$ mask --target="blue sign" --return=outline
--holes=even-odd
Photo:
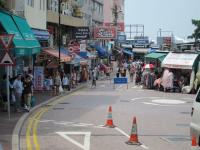
[[[114,78],[114,84],[127,84],[128,83],[128,79],[125,77],[121,78],[117,77],[119,78]]]
[[[117,38],[118,42],[125,42],[126,40],[126,35],[117,35]]]

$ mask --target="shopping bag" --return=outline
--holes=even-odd
[[[31,107],[34,107],[36,102],[35,96],[32,96],[31,99]]]
[[[62,87],[63,86],[59,86],[59,93],[62,93],[64,91]]]

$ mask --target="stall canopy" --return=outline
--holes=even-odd
[[[161,65],[161,67],[171,68],[182,69],[193,69],[193,66],[198,56],[198,54],[184,53],[172,53],[172,52],[168,54],[164,59]]]
[[[154,53],[150,53],[146,55],[145,56],[146,59],[158,59],[161,63],[163,61],[167,54],[168,53],[164,53],[152,52]]]
[[[59,51],[51,48],[45,48],[47,49],[43,49],[43,52],[47,53],[47,54],[57,58],[59,58]],[[71,57],[68,55],[61,52],[60,55],[61,62],[70,62],[71,61]]]
[[[99,45],[95,44],[96,45],[90,45],[91,47],[96,49],[97,52],[100,57],[104,57],[108,56],[108,54],[106,50],[107,49],[105,49]]]
[[[131,55],[132,57],[133,53],[133,52],[125,48],[126,49],[121,50],[124,51],[122,52],[128,55]]]
[[[28,24],[25,19],[20,17],[16,16],[4,11],[0,11],[0,23],[8,35],[9,34],[14,34],[14,38],[13,41],[14,45],[14,49],[15,55],[20,56],[29,56],[33,54],[39,53],[41,49],[40,45],[36,38],[34,36]]]

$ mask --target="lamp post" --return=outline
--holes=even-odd
[[[59,64],[58,68],[60,71],[61,67],[61,4],[62,0],[58,0],[58,11],[59,15],[58,26],[58,43],[59,57]]]

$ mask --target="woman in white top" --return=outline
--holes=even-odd
[[[64,74],[62,79],[62,83],[63,89],[68,89],[69,92],[70,90],[69,81],[68,77]]]

